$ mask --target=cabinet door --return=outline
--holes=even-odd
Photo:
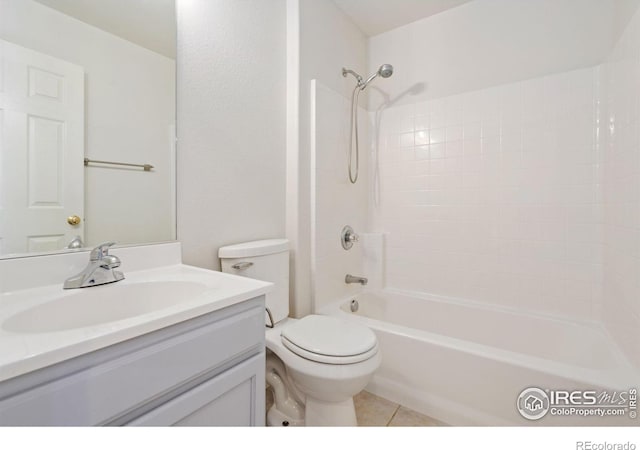
[[[151,411],[150,401],[161,405],[187,390],[186,385],[199,375],[203,381],[210,372],[209,378],[225,373],[224,369],[237,361],[248,361],[250,356],[264,354],[264,306],[262,301],[251,301],[236,305],[102,349],[22,377],[0,383],[0,426],[65,426],[120,425]]]
[[[207,381],[127,424],[129,426],[263,426],[265,414],[264,384],[265,356],[263,352]]]

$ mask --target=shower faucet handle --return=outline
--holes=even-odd
[[[354,243],[359,241],[358,235],[356,234],[351,226],[347,225],[343,229],[341,233],[341,242],[344,249],[348,250],[352,247]]]

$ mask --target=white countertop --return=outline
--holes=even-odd
[[[271,290],[273,284],[180,264],[176,264],[145,270],[125,271],[125,280],[110,284],[82,289],[87,290],[101,289],[108,290],[111,286],[159,281],[184,281],[205,284],[206,288],[196,296],[183,302],[148,313],[101,324],[52,332],[19,332],[6,330],[2,325],[6,320],[20,313],[77,290],[62,290],[62,280],[55,284],[0,293],[0,381],[8,379],[69,359],[208,313],[260,296]]]

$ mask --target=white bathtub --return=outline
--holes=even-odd
[[[502,308],[429,296],[411,296],[400,291],[385,290],[378,292],[366,292],[357,297],[359,308],[354,314],[350,309],[351,298],[336,303],[319,312],[362,322],[376,332],[384,361],[367,390],[453,425],[640,425],[640,420],[631,420],[629,416],[611,417],[546,416],[536,422],[522,418],[516,408],[518,395],[526,388],[625,391],[640,386],[640,377],[603,329],[596,324],[569,321],[537,315],[519,313]]]

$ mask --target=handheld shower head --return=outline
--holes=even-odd
[[[394,70],[392,65],[388,64],[384,64],[378,69],[378,74],[384,78],[388,78],[392,75]]]
[[[380,76],[384,78],[389,78],[393,73],[393,66],[389,64],[384,64],[379,67],[378,71],[373,74],[365,81],[359,84],[362,91],[364,90],[370,82],[374,80],[376,77]]]
[[[350,69],[342,68],[342,75],[345,77],[350,74],[356,78],[357,82],[352,94],[351,105],[350,130],[349,151],[349,158],[348,167],[349,179],[352,184],[355,184],[358,178],[359,170],[359,149],[358,126],[358,96],[368,85],[372,81],[379,76],[384,78],[388,78],[392,75],[394,70],[392,65],[388,64],[384,64],[364,82],[359,74]],[[355,176],[352,170],[352,153],[355,140],[355,151],[356,155],[355,160]]]

